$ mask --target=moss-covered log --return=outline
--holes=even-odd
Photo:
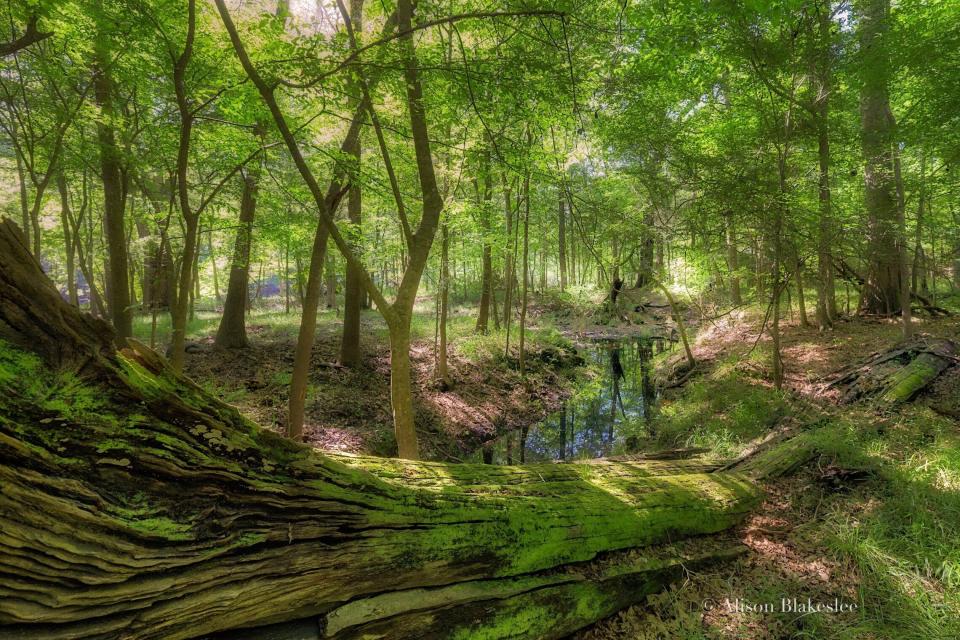
[[[192,638],[219,631],[331,614],[373,595],[422,589],[469,589],[486,581],[535,580],[606,553],[724,529],[739,520],[756,502],[759,494],[747,476],[734,472],[712,472],[696,461],[658,461],[500,467],[328,457],[262,430],[191,382],[174,374],[157,354],[136,343],[119,353],[110,349],[110,331],[65,304],[13,233],[10,223],[2,223],[0,235],[0,407],[0,638]],[[555,583],[556,594],[587,608],[592,594],[604,592],[611,575],[600,574],[578,586]],[[610,608],[593,607],[596,618]]]
[[[850,402],[864,398],[877,398],[881,403],[894,404],[909,401],[935,380],[948,368],[957,362],[957,347],[952,341],[944,339],[922,338],[883,352],[872,354],[864,360],[837,373],[833,381],[827,386],[827,390],[836,390],[840,392],[840,402]]]

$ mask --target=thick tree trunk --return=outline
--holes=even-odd
[[[894,132],[895,126],[890,106],[888,89],[890,66],[885,35],[889,30],[889,0],[859,0],[856,5],[859,15],[859,34],[863,59],[861,66],[863,70],[861,97],[862,144],[865,164],[865,202],[868,218],[868,237],[869,259],[865,289],[862,296],[861,312],[891,316],[900,311],[900,263],[898,247],[898,228],[893,159]]]
[[[249,279],[249,267],[253,224],[255,216],[258,185],[255,173],[247,173],[243,179],[243,190],[237,232],[223,312],[215,340],[216,346],[224,348],[245,348],[249,346],[245,328],[245,318],[248,299]]]
[[[399,457],[411,460],[419,459],[419,447],[416,435],[410,367],[410,327],[409,320],[399,320],[390,327],[390,393],[395,435]]]
[[[121,354],[114,351],[110,328],[63,302],[8,223],[0,227],[0,323],[3,338],[29,347],[40,359],[0,342],[1,372],[15,371],[36,382],[26,387],[9,374],[0,374],[0,482],[0,572],[17,577],[0,585],[0,638],[191,638],[228,630],[312,617],[313,637],[354,638],[377,630],[391,637],[446,637],[479,621],[489,638],[556,638],[617,610],[683,573],[681,563],[699,564],[732,553],[719,548],[687,552],[677,546],[607,559],[598,565],[571,566],[605,553],[719,531],[737,522],[759,500],[750,475],[720,470],[701,461],[623,461],[514,467],[428,463],[355,457],[331,458],[262,430],[169,368],[157,354],[134,341]]]

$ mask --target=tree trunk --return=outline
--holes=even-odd
[[[889,0],[858,0],[859,26],[863,73],[861,92],[862,145],[865,163],[865,203],[868,216],[868,233],[869,259],[865,289],[861,302],[861,312],[890,316],[900,312],[900,297],[897,207],[893,168],[894,120],[889,101],[889,87],[890,66],[885,35],[889,32]]]
[[[410,329],[409,318],[405,323],[402,319],[394,325],[390,325],[390,393],[395,435],[397,443],[398,457],[416,461],[420,457],[418,441],[416,436],[410,366]]]
[[[793,247],[793,258],[794,276],[797,289],[797,299],[800,324],[803,327],[809,327],[810,325],[806,309],[804,286],[803,265],[798,255],[799,247]]]
[[[327,309],[335,309],[337,305],[336,293],[337,289],[337,268],[335,256],[332,253],[327,255],[324,271],[324,285],[325,305]]]
[[[97,119],[97,134],[104,203],[104,222],[110,266],[107,286],[109,312],[119,340],[132,336],[132,313],[129,300],[128,263],[124,217],[124,202],[121,172],[120,155],[113,126],[114,113],[113,102],[113,82],[110,67],[111,53],[107,44],[110,36],[101,33],[97,39],[97,66],[94,79],[94,96],[102,116]]]
[[[360,275],[357,271],[359,266],[347,262],[344,285],[344,303],[343,324],[339,360],[340,364],[347,367],[355,367],[360,361],[360,323],[363,286]],[[350,184],[347,205],[348,220],[355,228],[354,232],[359,234],[362,242],[361,220],[362,216],[362,195],[359,179],[353,179]],[[351,27],[354,33],[362,33],[362,14],[363,0],[350,0],[350,14]],[[361,159],[361,138],[359,134],[348,153],[354,160],[358,178]],[[350,95],[362,96],[359,79],[353,74],[349,89]],[[351,102],[351,108],[355,110],[359,105],[360,97]]]
[[[306,396],[312,351],[315,337],[317,310],[320,302],[322,274],[327,248],[328,233],[325,225],[319,223],[315,235],[301,312],[301,317],[291,377],[286,435],[292,440],[297,441],[303,440],[303,428]]]
[[[782,290],[782,248],[783,220],[785,216],[787,203],[787,179],[786,148],[779,149],[778,170],[779,197],[774,209],[772,288],[771,298],[772,316],[770,328],[770,333],[772,345],[772,367],[774,387],[778,390],[782,388],[784,377],[781,350],[780,322],[781,310],[780,306]]]
[[[910,287],[909,270],[906,243],[906,215],[905,196],[901,170],[900,150],[895,147],[893,151],[894,165],[894,176],[897,198],[897,234],[898,286],[902,333],[903,339],[907,341],[913,334],[911,300],[913,293]]]
[[[530,171],[529,167],[524,175],[523,189],[524,207],[523,234],[523,252],[522,256],[523,266],[523,277],[521,305],[519,325],[519,370],[521,377],[525,376],[525,344],[526,322],[528,299],[529,243],[530,188]],[[529,148],[531,141],[530,134],[528,129],[527,138]]]
[[[736,239],[734,215],[732,211],[728,211],[725,217],[725,236],[727,255],[727,263],[730,274],[730,287],[731,303],[735,306],[739,306],[743,305],[741,290],[739,272],[739,256],[736,244]]]
[[[449,388],[449,380],[447,362],[447,328],[449,285],[450,276],[449,269],[449,235],[446,223],[441,225],[441,270],[439,292],[438,337],[438,344],[436,377],[443,390]]]
[[[212,228],[207,231],[207,245],[212,271],[212,276],[214,291],[214,295],[216,303],[220,303],[222,299],[219,282],[219,276],[213,240],[213,230]]]
[[[237,232],[223,312],[215,340],[216,346],[223,348],[247,348],[249,344],[245,329],[246,310],[248,301],[249,281],[249,270],[253,223],[255,218],[258,183],[258,178],[252,171],[243,176],[243,188]]]
[[[186,330],[193,282],[194,268],[199,238],[200,211],[193,211],[189,197],[188,171],[192,129],[195,115],[187,94],[186,73],[192,56],[196,22],[195,0],[188,0],[187,33],[183,51],[173,62],[173,82],[180,121],[176,172],[178,201],[185,229],[180,269],[174,304],[171,310],[171,365],[176,372],[182,371],[185,357]]]
[[[510,184],[504,174],[502,180],[507,247],[504,275],[505,292],[504,297],[503,321],[506,328],[506,340],[509,347],[509,334],[512,315],[512,302],[513,286],[515,281],[514,268],[515,263],[516,245]]]
[[[30,218],[30,212],[29,199],[26,181],[26,174],[20,154],[14,152],[18,177],[19,194],[19,198],[21,218],[21,227],[26,242],[29,247],[32,226]]]
[[[66,264],[68,297],[72,305],[79,307],[79,301],[76,278],[76,239],[72,230],[72,216],[69,193],[62,167],[57,174],[57,183],[61,204],[61,223],[63,231],[66,255]]]
[[[328,637],[349,638],[385,628],[391,637],[450,637],[444,630],[465,628],[477,612],[493,606],[487,624],[507,621],[553,601],[558,615],[530,627],[510,627],[522,637],[549,637],[584,626],[624,605],[627,595],[659,588],[658,570],[679,566],[678,548],[648,551],[649,566],[624,559],[615,571],[553,571],[606,553],[724,529],[738,521],[759,499],[751,479],[738,472],[706,472],[703,462],[657,461],[514,467],[425,463],[356,457],[330,458],[261,429],[169,368],[157,354],[135,341],[117,354],[110,328],[63,302],[8,222],[0,227],[0,323],[3,339],[28,346],[40,359],[2,342],[0,360],[37,382],[25,388],[9,376],[0,376],[0,402],[6,418],[0,425],[0,519],[3,529],[0,571],[21,577],[2,586],[0,624],[9,637],[178,639],[313,616]],[[506,631],[492,627],[489,637],[506,637]],[[556,631],[540,631],[547,622],[560,625]],[[568,606],[588,602],[603,606]]]
[[[490,210],[490,203],[492,196],[492,182],[490,173],[489,152],[486,151],[482,167],[483,175],[483,191],[480,198],[480,223],[482,236],[481,294],[475,331],[485,335],[488,331],[490,311],[493,295],[493,276]]]
[[[818,199],[819,207],[817,244],[818,258],[817,303],[816,311],[818,326],[821,331],[831,328],[837,316],[832,250],[834,227],[832,212],[830,178],[829,101],[832,84],[831,77],[832,66],[831,53],[831,28],[830,7],[816,4],[818,21],[816,43],[812,57],[817,88],[813,106],[814,119],[817,132],[818,150]]]
[[[640,288],[645,286],[651,282],[654,265],[655,244],[654,229],[654,210],[652,206],[648,206],[644,213],[641,245],[639,254],[640,262],[636,286]]]
[[[558,193],[558,239],[559,283],[561,291],[565,291],[567,287],[567,260],[566,245],[567,241],[566,236],[566,200],[562,185]]]

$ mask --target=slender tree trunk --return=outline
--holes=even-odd
[[[360,324],[363,289],[361,277],[357,272],[358,266],[348,261],[346,265],[344,288],[344,301],[343,324],[339,360],[341,366],[354,367],[360,362]],[[361,234],[362,196],[359,180],[354,178],[351,183],[348,195],[347,210],[348,218],[356,233]],[[362,18],[363,0],[350,0],[350,18],[352,31],[356,34],[362,33]],[[362,93],[359,77],[354,73],[350,83],[350,93],[359,97],[355,101],[351,101],[351,109],[356,110],[359,106]],[[359,134],[349,153],[355,161],[355,170],[359,176],[361,158],[361,138]]]
[[[511,190],[510,185],[505,175],[502,176],[507,244],[507,253],[505,263],[504,283],[505,287],[503,317],[507,338],[507,345],[509,349],[509,337],[512,314],[512,301],[513,287],[515,280],[514,270],[516,250],[516,244],[513,215],[513,206],[511,200]]]
[[[914,246],[913,263],[911,273],[911,288],[913,292],[920,293],[920,281],[926,282],[925,269],[925,255],[923,247],[923,226],[925,221],[926,189],[926,154],[922,152],[921,157],[920,179],[917,212],[914,240]]]
[[[521,377],[525,376],[525,338],[527,307],[528,303],[529,241],[530,190],[530,169],[528,168],[524,176],[523,188],[524,208],[523,233],[523,277],[522,294],[519,327],[519,369]],[[530,135],[528,130],[528,146],[531,144]]]
[[[810,323],[807,314],[805,299],[803,269],[803,265],[797,254],[799,250],[796,246],[793,250],[794,266],[794,274],[797,291],[797,299],[800,324],[803,327],[809,327]]]
[[[567,241],[566,234],[566,201],[562,186],[558,193],[558,253],[559,283],[561,291],[565,291],[567,287],[567,258],[566,245]]]
[[[787,204],[787,167],[786,162],[787,150],[784,141],[784,147],[779,150],[778,167],[779,196],[778,201],[774,209],[772,287],[771,301],[772,315],[770,331],[772,346],[772,366],[774,386],[778,390],[782,388],[784,378],[781,351],[780,318],[781,311],[780,304],[783,287],[782,268],[783,258],[782,239],[783,221]],[[789,131],[789,119],[784,130]]]
[[[327,309],[335,309],[337,306],[336,289],[337,291],[337,268],[335,256],[329,253],[326,260],[324,292],[325,292],[325,304]]]
[[[302,313],[291,378],[286,436],[292,440],[299,441],[303,439],[303,430],[306,396],[312,351],[315,338],[317,311],[320,302],[322,274],[326,253],[328,236],[327,227],[319,223],[315,235],[301,313]]]
[[[441,271],[439,293],[438,344],[436,377],[443,389],[449,388],[449,381],[447,361],[447,328],[449,285],[450,276],[449,269],[449,235],[446,223],[441,225]]]
[[[243,188],[238,225],[230,271],[226,298],[224,302],[223,312],[215,340],[215,345],[222,348],[247,348],[249,344],[245,329],[246,309],[248,305],[249,285],[249,271],[253,224],[255,217],[258,186],[258,176],[252,171],[243,176]]]
[[[896,147],[893,151],[894,163],[894,174],[897,197],[897,232],[899,300],[901,314],[902,334],[904,340],[911,338],[913,332],[912,325],[911,293],[909,275],[909,267],[906,243],[906,212],[904,188],[902,180],[900,154]]]
[[[492,195],[492,182],[490,172],[489,153],[487,150],[482,167],[483,174],[483,191],[480,203],[480,213],[481,233],[483,234],[482,245],[481,294],[475,331],[485,335],[488,331],[490,310],[494,295],[491,235],[490,207]]]
[[[725,217],[725,239],[727,255],[727,263],[730,274],[729,280],[730,284],[731,303],[735,306],[740,306],[743,304],[741,290],[739,272],[739,256],[736,244],[736,239],[734,215],[732,211],[728,211]]]
[[[79,302],[76,279],[76,240],[72,231],[72,216],[69,193],[63,169],[57,171],[57,183],[61,205],[61,223],[63,231],[66,254],[66,270],[67,274],[66,281],[69,300],[72,305],[79,306]]]
[[[212,269],[212,273],[214,292],[216,302],[220,303],[222,300],[219,283],[219,277],[216,256],[214,252],[213,234],[213,230],[212,228],[207,231],[207,246]]]
[[[102,116],[97,121],[97,134],[104,203],[104,221],[110,265],[108,286],[110,315],[117,337],[118,344],[122,344],[127,337],[132,337],[132,314],[130,306],[128,278],[128,261],[124,217],[124,202],[121,171],[120,154],[113,125],[115,115],[113,103],[113,80],[110,68],[111,54],[108,43],[110,35],[100,33],[97,38],[97,66],[94,79],[94,96]]]
[[[32,226],[30,218],[30,212],[29,199],[26,180],[26,174],[20,154],[14,152],[18,177],[19,194],[19,198],[21,217],[21,229],[27,246],[32,248],[31,238]]]

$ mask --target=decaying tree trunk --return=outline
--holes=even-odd
[[[878,398],[881,402],[892,404],[909,401],[930,384],[949,367],[957,362],[957,346],[950,340],[920,338],[886,351],[872,354],[865,360],[838,372],[834,380],[826,386],[825,391],[838,390],[840,402],[845,403],[865,398]]]
[[[196,638],[223,631],[300,620],[287,635],[241,635],[245,637],[352,638],[389,629],[389,638],[445,637],[478,629],[488,638],[558,637],[610,614],[682,574],[681,563],[695,566],[737,553],[725,547],[651,547],[642,552],[624,551],[726,529],[759,501],[754,480],[765,472],[721,470],[701,460],[646,460],[512,467],[327,456],[261,429],[175,371],[157,354],[132,339],[126,349],[114,351],[112,329],[63,301],[9,221],[0,222],[0,561],[0,638]]]

